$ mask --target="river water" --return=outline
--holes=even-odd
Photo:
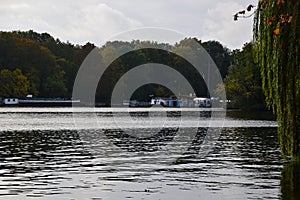
[[[115,108],[76,109],[70,108],[7,108],[1,107],[0,112],[0,198],[7,199],[173,199],[203,199],[207,200],[222,199],[296,199],[299,192],[295,187],[296,175],[299,170],[299,166],[288,164],[281,158],[277,135],[277,123],[271,118],[261,115],[243,117],[245,113],[233,112],[227,112],[225,116],[222,110],[212,111],[208,109],[165,109],[161,108],[145,109],[133,108],[129,109]]]

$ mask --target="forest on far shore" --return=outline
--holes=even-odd
[[[70,98],[72,95],[72,90],[78,69],[90,51],[97,47],[93,44],[88,42],[84,45],[75,45],[68,42],[64,42],[54,38],[49,33],[38,33],[31,30],[24,32],[20,31],[4,32],[0,32],[0,98],[10,97],[23,98],[28,94],[32,94],[35,97],[60,98]],[[232,106],[243,109],[255,109],[260,110],[265,109],[265,98],[262,91],[260,72],[258,66],[254,61],[253,54],[253,47],[252,43],[247,43],[242,49],[231,50],[225,47],[219,41],[202,41],[196,38],[185,38],[174,45],[157,43],[152,41],[144,41],[134,40],[130,42],[118,41],[109,42],[99,48],[100,54],[104,60],[108,60],[113,55],[115,55],[119,48],[124,48],[128,47],[133,48],[142,46],[150,43],[154,46],[161,49],[183,49],[188,52],[192,50],[190,46],[191,39],[197,41],[210,55],[216,64],[225,83],[227,98],[232,100]],[[127,71],[129,66],[137,66],[143,63],[148,63],[162,61],[169,66],[173,66],[182,72],[195,87],[196,96],[207,96],[207,89],[203,81],[201,82],[194,72],[190,70],[185,62],[175,57],[167,58],[163,53],[153,48],[151,51],[139,51],[124,57],[111,64],[110,69],[101,80],[106,89],[98,89],[96,96],[96,101],[105,104],[109,104],[110,100],[109,96],[117,80]],[[173,94],[168,89],[160,85],[152,85],[147,86],[135,93],[133,98],[142,101],[147,100],[149,94],[168,97]]]

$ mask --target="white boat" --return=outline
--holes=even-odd
[[[19,99],[17,98],[6,98],[3,100],[3,104],[8,106],[12,105],[10,106],[17,105],[19,104]]]
[[[80,100],[67,99],[61,98],[27,98],[23,99],[13,98],[5,98],[2,103],[4,107],[5,106],[31,106],[35,107],[50,106],[71,106],[74,104],[79,104],[80,102]]]
[[[193,99],[194,103],[194,106],[197,107],[210,108],[212,106],[211,99],[209,98],[201,97],[197,97]]]

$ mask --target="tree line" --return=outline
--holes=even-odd
[[[3,85],[10,86],[10,88],[15,87],[14,83],[7,79],[4,74],[1,77],[1,81],[0,96],[5,97],[18,97],[20,98],[29,93],[37,97],[71,97],[73,82],[81,62],[94,46],[89,43],[83,46],[75,46],[69,43],[64,43],[57,39],[55,40],[53,37],[46,33],[39,34],[33,31],[22,32],[20,31],[15,31],[13,32],[0,32],[0,70],[6,70],[13,71],[18,70],[22,75],[26,77],[27,81],[22,84],[28,85],[23,88],[21,93],[15,93],[11,88],[8,93],[2,91]]]
[[[189,54],[193,53],[192,41],[198,42],[210,55],[216,64],[224,81],[228,96],[232,100],[235,107],[244,108],[264,108],[264,99],[261,89],[261,78],[257,66],[254,62],[251,52],[252,47],[251,43],[247,44],[242,50],[231,50],[225,47],[219,41],[207,41],[203,42],[195,38],[185,38],[174,45],[159,43],[152,41],[146,41],[134,40],[130,42],[122,41],[118,41],[108,42],[98,49],[103,61],[109,61],[121,49],[127,48],[132,49],[150,45],[156,48],[148,49],[143,49],[126,54],[115,60],[101,78],[95,100],[109,105],[111,92],[115,84],[122,75],[131,68],[146,63],[162,63],[168,66],[172,66],[186,77],[195,87],[196,96],[207,96],[207,89],[202,77],[198,75],[188,66],[189,64],[178,56],[167,56],[163,49],[170,50],[183,51]],[[23,98],[28,94],[32,94],[36,97],[61,97],[70,98],[72,95],[72,90],[78,69],[85,58],[96,46],[90,42],[83,45],[76,45],[55,39],[47,33],[37,33],[31,30],[24,32],[20,31],[6,32],[0,32],[0,97],[14,97]],[[172,92],[165,87],[160,85],[151,84],[142,87],[135,92],[132,98],[142,101],[146,101],[150,94],[158,96],[171,96]]]

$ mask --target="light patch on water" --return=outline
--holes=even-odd
[[[160,128],[183,127],[268,127],[277,127],[277,121],[261,120],[247,120],[235,119],[228,117],[224,119],[218,118],[217,114],[212,119],[210,116],[211,109],[195,108],[171,108],[167,109],[157,108],[73,108],[50,108],[0,108],[0,131],[27,130],[58,130],[95,129],[106,129],[119,128],[123,129],[138,128]],[[213,112],[225,112],[221,109],[214,109]],[[166,115],[166,113],[170,113],[170,117]],[[184,112],[183,117],[179,114]]]

